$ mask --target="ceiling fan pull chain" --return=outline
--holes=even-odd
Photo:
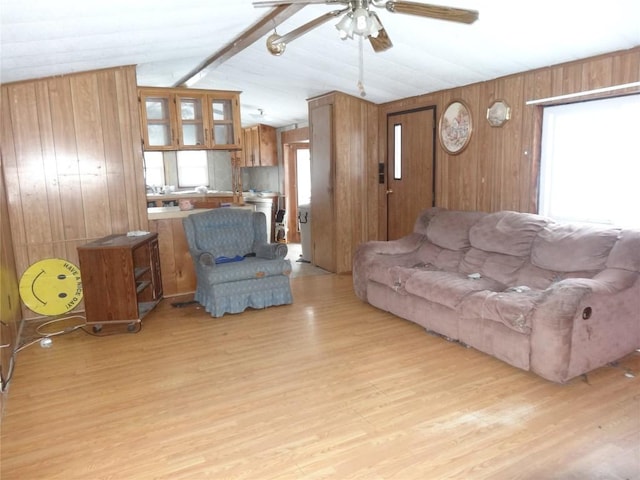
[[[359,35],[359,77],[357,87],[360,92],[360,96],[365,98],[366,92],[364,86],[364,78],[363,80],[364,72],[364,58],[363,37]]]

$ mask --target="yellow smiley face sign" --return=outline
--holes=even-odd
[[[38,314],[47,315],[60,315],[73,309],[81,300],[83,295],[80,272],[77,266],[65,260],[56,258],[52,258],[39,261],[31,265],[22,275],[19,285],[20,296],[27,307]]]

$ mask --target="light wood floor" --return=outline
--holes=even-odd
[[[429,334],[419,327],[363,304],[353,296],[350,276],[321,275],[293,279],[295,304],[213,319],[198,307],[173,308],[165,301],[146,318],[141,332],[96,338],[79,331],[55,337],[49,350],[36,344],[20,352],[2,423],[2,479],[361,479],[640,479],[640,377],[627,378],[624,368],[640,373],[640,353],[623,358],[619,367],[605,367],[565,385],[554,384],[478,352]]]

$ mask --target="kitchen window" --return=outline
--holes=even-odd
[[[159,187],[165,185],[165,178],[164,165],[163,152],[148,151],[144,153],[144,168],[145,182],[147,186],[157,186]]]
[[[203,150],[195,151],[177,151],[177,168],[178,184],[179,188],[203,186],[209,186],[209,175],[207,157],[207,152]]]

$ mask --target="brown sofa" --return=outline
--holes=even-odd
[[[493,213],[454,211],[433,207],[423,212],[416,221],[413,234],[394,241],[374,241],[361,244],[354,255],[353,268],[354,289],[358,297],[374,306],[421,325],[425,328],[494,356],[512,365],[535,373],[551,381],[563,382],[621,358],[640,346],[640,231],[603,226],[558,223],[538,215],[505,211]]]

